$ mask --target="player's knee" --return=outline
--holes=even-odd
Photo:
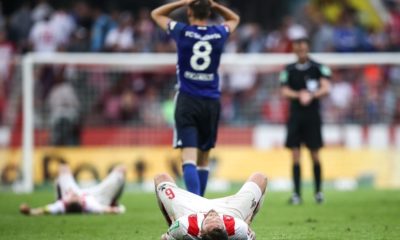
[[[155,174],[154,181],[156,183],[162,181],[160,180],[166,177],[165,175],[167,174],[157,174],[156,176]]]
[[[318,152],[311,152],[311,158],[314,164],[319,164],[320,162],[320,160]]]
[[[62,163],[61,165],[60,163],[59,170],[59,175],[63,174],[67,174],[71,172],[69,166],[66,164]]]
[[[123,165],[119,165],[117,166],[112,170],[122,173],[124,175],[125,175],[127,170],[126,168],[127,167]]]
[[[265,174],[258,172],[254,173],[253,173],[250,178],[251,179],[256,179],[258,180],[265,179],[267,178]]]
[[[320,164],[320,162],[319,158],[315,157],[317,158],[312,158],[313,163],[316,164]]]
[[[163,182],[173,182],[173,180],[168,174],[164,173],[160,174],[158,174],[154,177],[154,181],[155,185],[157,185]]]
[[[297,164],[300,162],[300,150],[298,149],[292,149],[292,158],[294,163]]]
[[[254,173],[249,179],[249,181],[251,181],[255,183],[259,186],[262,191],[263,192],[264,192],[267,186],[268,181],[266,175],[262,173]]]

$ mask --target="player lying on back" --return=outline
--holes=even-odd
[[[126,208],[122,205],[118,205],[118,200],[122,193],[124,185],[126,168],[119,166],[115,167],[111,173],[99,184],[93,187],[84,189],[79,188],[70,170],[67,165],[61,165],[59,171],[59,175],[56,183],[57,199],[54,203],[49,204],[43,207],[35,208],[31,208],[26,204],[22,204],[20,207],[20,212],[26,215],[31,215],[35,216],[39,215],[50,214],[54,215],[58,214],[81,213],[90,213],[103,214],[107,213],[114,214],[124,213]]]
[[[255,239],[255,234],[249,226],[262,205],[267,186],[267,178],[262,174],[254,173],[236,194],[227,197],[215,199],[207,199],[189,192],[178,187],[169,175],[162,174],[155,177],[156,194],[160,208],[169,226],[168,232],[161,236],[161,240],[196,240],[200,239],[205,240],[251,240]]]

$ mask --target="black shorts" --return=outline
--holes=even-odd
[[[308,149],[313,150],[317,150],[323,147],[323,142],[321,130],[322,122],[320,117],[313,117],[303,116],[291,116],[288,121],[287,126],[287,132],[286,147],[291,148],[299,148],[304,143]]]
[[[218,129],[218,125],[220,114],[220,108],[221,108],[219,100],[202,98],[191,96],[184,93],[178,93],[176,101],[175,116],[174,143],[175,148],[195,147],[203,151],[207,151],[214,147],[216,142]]]

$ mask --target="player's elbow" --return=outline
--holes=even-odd
[[[160,15],[158,9],[154,9],[151,13],[151,18],[155,21],[157,22],[160,17]]]
[[[241,20],[239,15],[235,15],[232,19],[231,21],[234,26],[235,30],[237,28],[240,23],[240,19]]]
[[[239,15],[235,15],[234,21],[235,21],[237,25],[240,23],[241,19]]]
[[[156,10],[153,10],[151,13],[151,17],[155,22],[157,18],[157,14]]]

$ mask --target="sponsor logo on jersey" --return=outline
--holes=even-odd
[[[196,39],[200,40],[205,41],[216,39],[220,39],[222,38],[221,34],[216,33],[212,34],[207,34],[203,36],[201,34],[191,31],[186,31],[185,33],[185,37],[193,38]]]

